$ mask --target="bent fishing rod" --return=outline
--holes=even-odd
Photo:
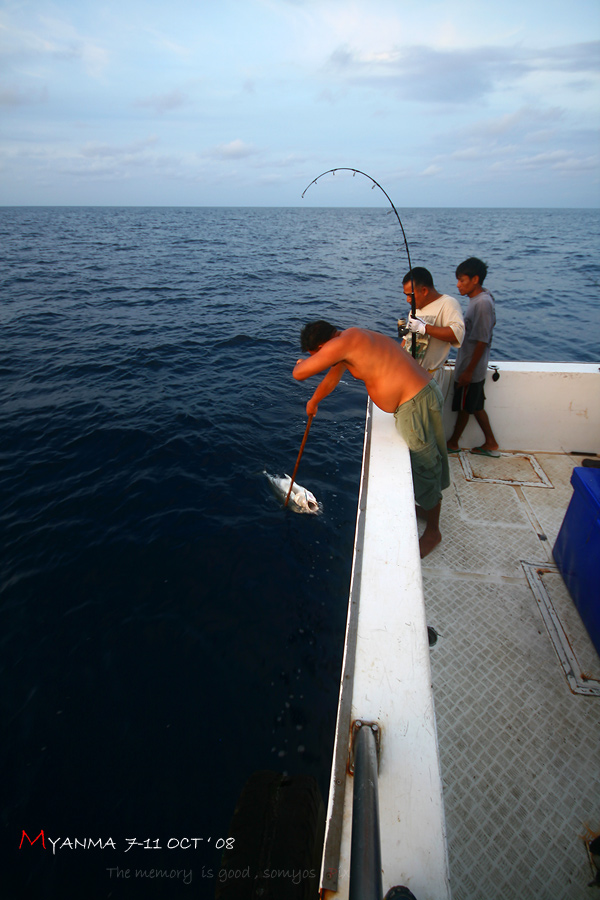
[[[326,175],[331,174],[335,176],[336,172],[341,171],[349,171],[353,173],[353,177],[357,174],[362,175],[372,182],[373,188],[377,187],[384,194],[391,206],[400,226],[402,233],[408,261],[409,269],[411,276],[411,313],[414,318],[416,314],[415,286],[412,276],[412,266],[406,234],[396,207],[388,194],[382,186],[376,180],[366,173],[360,170],[350,167],[337,167],[322,173],[310,182],[301,195],[302,200],[310,187]],[[413,331],[411,348],[413,358],[416,357],[416,335]]]

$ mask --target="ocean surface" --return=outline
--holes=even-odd
[[[321,406],[310,432],[297,477],[324,505],[321,516],[300,515],[281,509],[263,473],[292,473],[306,424],[305,404],[316,383],[292,380],[302,323],[317,318],[373,328],[396,337],[396,318],[407,310],[401,283],[408,266],[398,221],[383,200],[381,208],[0,208],[0,426],[2,790],[1,893],[7,900],[213,897],[219,878],[221,848],[244,781],[258,769],[314,776],[327,797],[349,584],[366,403],[364,387],[348,376]],[[466,256],[478,255],[490,264],[487,284],[496,297],[497,319],[492,360],[597,362],[599,353],[600,212],[593,210],[399,209],[414,264],[429,267],[439,290],[457,295],[453,270]]]

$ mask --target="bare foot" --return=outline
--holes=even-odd
[[[453,443],[449,440],[447,443],[447,450],[452,452],[456,452],[460,449],[458,443]]]
[[[420,557],[423,558],[429,554],[442,540],[441,532],[437,529],[426,529],[419,541],[420,551]]]

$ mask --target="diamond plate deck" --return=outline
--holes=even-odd
[[[510,485],[497,478],[499,460],[476,457],[478,478],[468,482],[460,459],[451,458],[452,486],[445,492],[441,520],[443,543],[422,562],[427,621],[440,633],[438,643],[430,650],[448,835],[453,900],[585,900],[596,893],[588,885],[594,876],[583,835],[600,832],[600,698],[573,694],[521,562],[525,560],[543,572],[544,585],[573,644],[581,669],[592,678],[600,674],[600,661],[552,563],[552,547],[572,494],[569,475],[580,460],[566,454],[532,454],[551,486],[541,490],[528,477]]]

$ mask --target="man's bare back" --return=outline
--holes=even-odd
[[[364,382],[368,393],[375,404],[385,412],[392,413],[402,404],[411,399],[430,382],[431,376],[420,366],[391,338],[370,330],[353,327],[337,333],[312,352],[309,358],[298,361],[293,371],[294,379],[304,380],[329,368],[329,371],[307,404],[307,412],[314,415],[319,402],[333,390],[346,370],[354,377]]]
[[[431,552],[442,540],[439,525],[441,502],[441,492],[447,484],[448,467],[446,445],[441,417],[443,398],[435,381],[429,389],[429,396],[410,413],[420,416],[425,436],[414,434],[412,417],[404,415],[408,410],[396,410],[418,394],[432,382],[431,376],[393,339],[372,331],[355,327],[340,331],[329,322],[319,320],[305,325],[301,335],[301,346],[310,353],[309,358],[298,360],[292,374],[296,379],[303,380],[328,369],[306,406],[307,415],[314,415],[321,400],[333,391],[345,371],[349,371],[355,378],[363,381],[373,402],[386,413],[396,413],[396,426],[409,446],[416,500],[423,505],[426,527],[419,540],[421,558]],[[405,420],[410,420],[408,431]],[[440,496],[436,503],[436,492]]]

